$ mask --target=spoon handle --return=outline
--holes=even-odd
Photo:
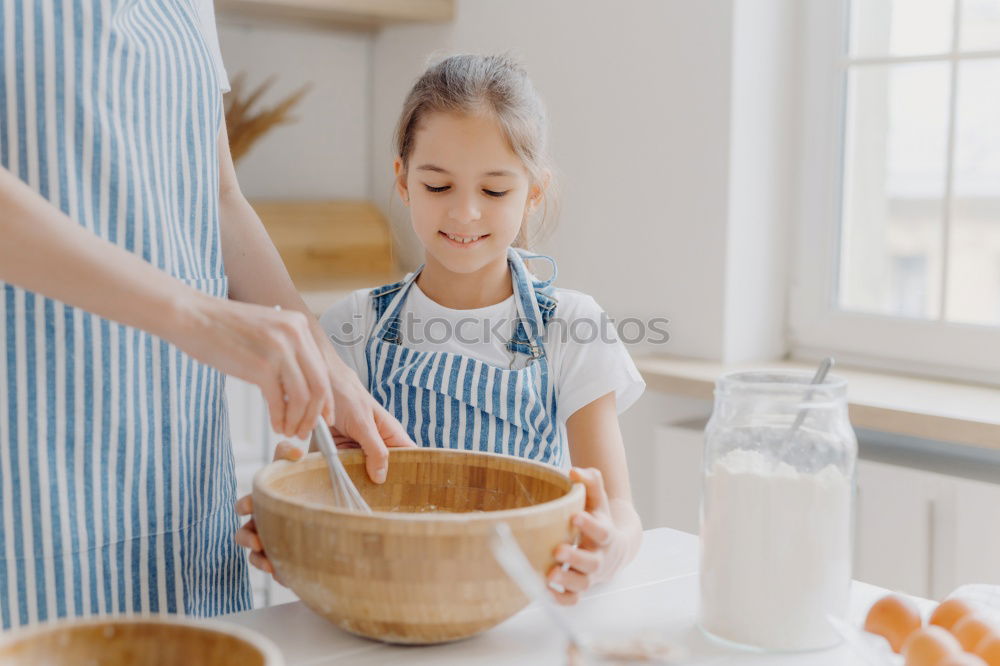
[[[834,359],[831,357],[826,357],[821,363],[812,379],[810,383],[812,385],[822,384],[825,379],[827,374],[834,364]],[[794,433],[802,424],[806,416],[808,408],[804,406],[799,412],[795,420],[789,430],[789,434]],[[815,389],[809,389],[804,396],[805,401],[810,401],[815,393]]]
[[[561,610],[556,605],[549,593],[543,580],[534,569],[515,539],[509,525],[503,521],[494,525],[494,534],[491,540],[491,549],[498,563],[529,599],[539,604],[551,619],[569,638],[574,645],[584,648],[584,643]]]

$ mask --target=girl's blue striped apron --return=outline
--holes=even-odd
[[[546,325],[556,306],[549,281],[535,281],[525,267],[524,259],[538,257],[511,248],[508,257],[518,320],[506,349],[512,354],[512,368],[500,368],[467,356],[446,352],[422,351],[406,347],[402,338],[400,317],[406,296],[421,269],[400,282],[373,290],[372,296],[377,321],[365,347],[370,389],[374,397],[401,422],[413,440],[421,446],[492,452],[527,458],[563,467],[568,461],[557,418],[556,393],[543,339]],[[523,368],[513,369],[514,354],[524,354],[529,358]]]
[[[214,614],[250,607],[246,564],[233,543],[235,486],[221,376],[158,338],[0,282],[0,537],[0,618],[4,627],[69,615],[142,611]],[[228,294],[219,239],[217,138],[222,117],[220,84],[199,27],[195,0],[2,0],[0,20],[0,156],[1,164],[81,225],[193,286],[220,298]]]

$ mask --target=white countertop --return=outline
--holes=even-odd
[[[690,650],[692,664],[844,666],[858,662],[844,646],[820,652],[774,656],[731,651],[707,640],[694,625],[698,604],[698,541],[696,536],[669,529],[647,530],[639,556],[614,581],[591,590],[577,606],[569,609],[572,621],[585,632],[622,638],[638,633],[679,641]],[[538,607],[530,606],[491,630],[467,640],[443,645],[416,647],[389,646],[347,634],[310,611],[301,601],[228,616],[228,620],[256,630],[272,639],[282,651],[289,666],[321,666],[336,664],[404,664],[411,666],[450,664],[479,665],[524,664],[565,664],[565,644]],[[852,589],[851,619],[859,626],[871,603],[887,591],[856,581]]]

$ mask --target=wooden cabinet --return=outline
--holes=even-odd
[[[329,288],[332,283],[350,283],[359,286],[379,286],[396,274],[393,258],[392,239],[387,220],[373,203],[363,200],[306,200],[286,201],[254,199],[251,203],[276,247],[296,287],[301,291]]]
[[[937,475],[895,466],[861,460],[858,464],[858,480],[855,511],[854,578],[923,597],[931,597],[935,581],[933,576],[936,560],[935,544],[947,518],[946,486]]]
[[[971,583],[1000,583],[1000,485],[881,463],[861,461],[859,465],[859,485],[856,539],[856,578],[921,596],[940,599],[961,585]]]
[[[702,453],[704,437],[704,420],[693,420],[660,426],[656,428],[654,440],[655,449],[653,459],[657,473],[653,476],[655,483],[652,493],[655,509],[651,525],[649,520],[644,520],[644,528],[668,527],[695,534],[699,532],[699,519],[702,472]]]
[[[943,544],[944,556],[940,560],[940,571],[938,575],[942,590],[949,591],[960,585],[971,583],[988,583],[1000,585],[1000,485],[979,481],[962,479],[954,481],[954,492],[951,509],[952,515],[948,530],[941,535],[950,541]]]

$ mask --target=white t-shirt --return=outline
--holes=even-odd
[[[227,74],[224,66],[219,43],[214,11],[213,0],[199,0],[198,5],[199,25],[204,40],[212,58],[222,92],[229,92],[230,86]]]
[[[619,414],[631,406],[643,392],[645,383],[608,317],[592,297],[576,291],[556,288],[553,293],[558,302],[555,312],[546,327],[545,349],[555,383],[557,414],[563,440],[567,442],[565,422],[578,409],[611,392],[615,393]],[[433,301],[414,282],[408,293],[400,315],[402,344],[411,349],[462,354],[500,368],[521,367],[529,360],[526,354],[513,354],[505,348],[512,334],[517,315],[514,297],[484,308],[465,310],[449,309]],[[327,310],[321,318],[321,324],[345,363],[355,371],[367,387],[369,381],[364,349],[376,323],[370,288],[354,292]],[[603,324],[604,335],[599,335]]]

